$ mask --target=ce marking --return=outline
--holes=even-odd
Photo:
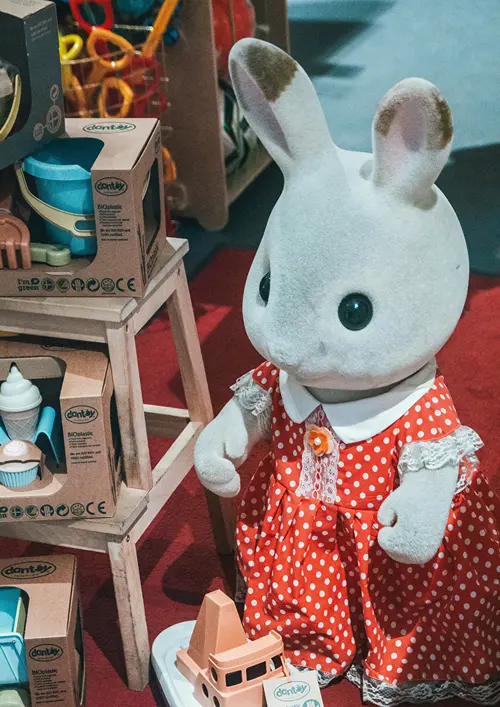
[[[126,284],[124,288],[123,284],[125,283],[125,278],[119,278],[116,282],[116,289],[120,292],[130,291],[131,292],[136,292],[135,283],[135,277],[131,277]]]
[[[95,502],[89,502],[86,507],[86,511],[88,515],[93,516],[97,515],[97,513],[93,510],[94,506],[96,506]],[[105,501],[103,501],[97,504],[97,512],[100,514],[104,515],[106,514],[105,505]]]

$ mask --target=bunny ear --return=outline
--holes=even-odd
[[[451,112],[448,104],[434,85],[422,79],[412,78],[399,82],[388,92],[379,105],[373,123],[373,148],[374,158],[372,176],[375,185],[389,188],[405,201],[417,203],[427,196],[445,164],[450,153],[453,130]]]
[[[271,155],[286,174],[298,163],[302,163],[312,156],[325,153],[328,146],[335,149],[314,87],[303,69],[285,52],[273,45],[257,39],[243,39],[236,43],[230,53],[229,65],[232,82],[239,103],[248,121]]]

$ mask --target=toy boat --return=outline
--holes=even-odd
[[[283,641],[275,631],[254,641],[248,641],[241,624],[235,604],[221,590],[206,595],[196,622],[187,622],[175,625],[162,632],[153,643],[152,662],[166,700],[171,707],[262,707],[264,703],[263,682],[270,678],[285,677],[285,663]]]

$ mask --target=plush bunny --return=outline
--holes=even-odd
[[[491,705],[500,698],[500,575],[499,504],[479,474],[475,452],[483,445],[475,431],[462,426],[434,357],[452,333],[461,314],[468,285],[468,257],[462,230],[451,205],[434,183],[448,158],[453,131],[449,106],[434,85],[416,77],[398,83],[381,101],[373,121],[373,155],[344,151],[333,143],[311,82],[298,64],[280,49],[255,39],[241,40],[232,50],[229,67],[237,96],[246,117],[285,175],[285,187],[272,213],[245,285],[243,312],[247,335],[266,361],[235,384],[233,398],[200,436],[195,453],[196,470],[204,486],[222,496],[235,496],[241,488],[237,470],[258,440],[271,439],[271,453],[260,465],[241,504],[237,527],[239,565],[247,586],[244,626],[252,639],[273,629],[282,634],[292,665],[319,670],[322,685],[343,674],[360,684],[364,698],[384,707],[402,702],[436,701],[456,696]]]

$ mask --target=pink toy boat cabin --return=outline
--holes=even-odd
[[[262,707],[264,700],[262,683],[265,679],[284,677],[284,649],[281,637],[275,632],[252,642],[247,640],[234,602],[221,591],[215,591],[205,597],[189,643],[189,647],[178,652],[176,665],[179,671],[194,687],[194,698],[198,703],[207,707]]]

